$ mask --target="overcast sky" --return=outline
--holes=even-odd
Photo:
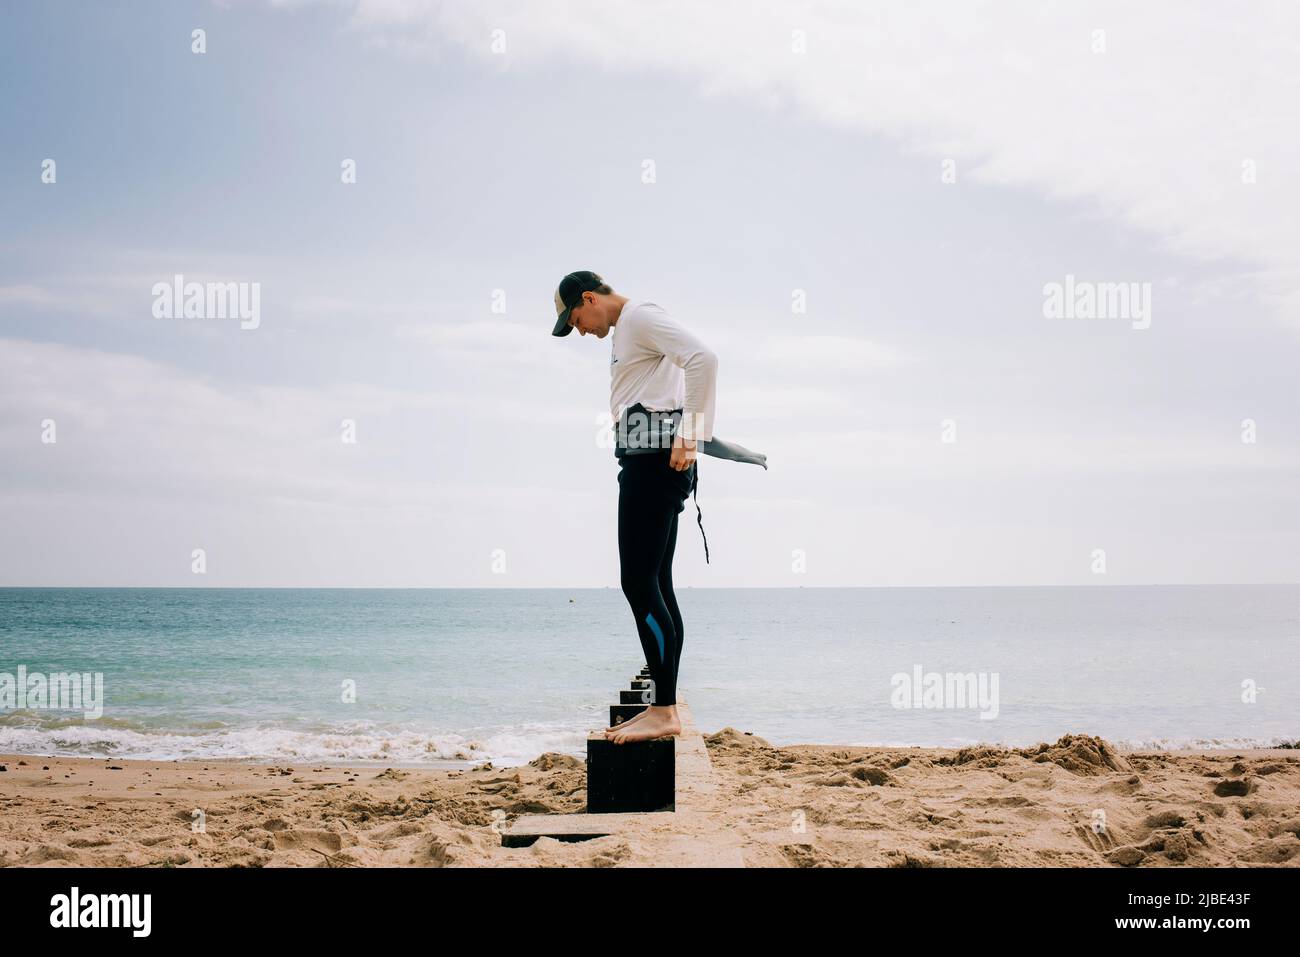
[[[0,585],[617,586],[616,463],[596,424],[608,407],[610,340],[551,337],[554,286],[568,270],[596,269],[623,295],[658,302],[712,345],[720,357],[716,435],[769,454],[770,470],[703,457],[698,496],[713,562],[706,566],[693,501],[680,516],[678,585],[751,586],[1300,582],[1300,8],[1281,4],[913,4],[700,2],[251,2],[5,5],[0,44]],[[258,283],[259,321],[155,315],[155,284],[186,281]],[[1131,282],[1151,292],[1146,317],[1045,315],[1045,285]]]

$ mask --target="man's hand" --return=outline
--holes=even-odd
[[[670,458],[670,467],[679,471],[688,470],[695,460],[696,456],[696,441],[684,439],[681,435],[676,435],[672,446]]]

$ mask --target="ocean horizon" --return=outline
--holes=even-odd
[[[625,599],[618,588],[0,588],[0,754],[451,767],[523,764],[548,751],[583,756],[587,733],[607,724],[608,706],[644,663]],[[1276,664],[1292,659],[1300,631],[1300,584],[1247,585],[679,588],[686,637],[679,689],[705,732],[730,726],[782,744],[960,747],[976,745],[1029,746],[1071,733],[1096,734],[1123,748],[1241,748],[1292,745],[1300,737],[1295,678]],[[103,675],[102,714],[12,700],[20,667],[26,675]]]

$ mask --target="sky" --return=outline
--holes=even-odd
[[[618,587],[616,462],[606,440],[610,340],[552,336],[554,287],[569,270],[597,270],[623,296],[660,303],[719,355],[716,436],[768,454],[769,469],[702,457],[697,498],[681,513],[674,578],[679,587],[758,587],[1263,583],[1300,581],[1300,9],[1288,4],[1108,3],[416,2],[412,0],[6,4],[0,39],[0,585]],[[186,314],[159,301],[174,278],[258,290],[257,320]],[[1134,293],[1127,311],[1052,313],[1048,290],[1119,288]]]

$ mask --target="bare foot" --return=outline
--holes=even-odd
[[[636,722],[643,718],[649,709],[648,708],[639,712],[632,717],[616,725],[605,728],[606,735],[620,728],[626,728],[634,722]]]
[[[607,733],[607,737],[619,744],[649,740],[667,735],[677,735],[681,733],[681,726],[674,706],[650,706],[639,717],[643,718],[634,725],[629,722],[622,724],[612,733]]]

